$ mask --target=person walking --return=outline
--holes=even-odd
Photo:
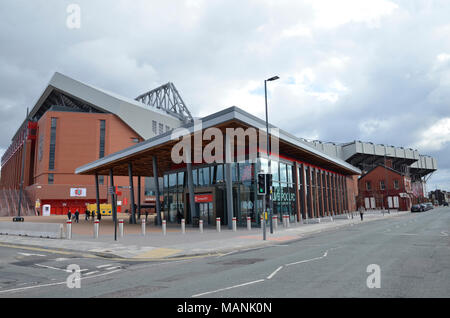
[[[362,206],[361,206],[359,211],[360,213],[361,221],[363,221],[364,210]]]
[[[68,219],[68,220],[72,220],[72,214],[70,210],[70,208],[67,215]]]
[[[79,213],[78,208],[75,212],[75,222],[78,223],[79,223]]]
[[[87,208],[85,214],[85,220],[88,221],[90,217],[90,212]]]
[[[97,211],[97,220],[100,221],[101,221],[101,215],[100,211]]]

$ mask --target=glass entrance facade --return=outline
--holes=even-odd
[[[272,173],[273,187],[273,214],[277,216],[280,223],[283,215],[288,215],[291,222],[301,219],[322,217],[342,213],[347,205],[345,177],[332,172],[297,161],[285,159],[270,160],[270,169],[268,159],[260,156],[256,162],[240,162],[231,164],[232,175],[233,211],[239,226],[246,226],[248,216],[254,226],[259,225],[263,206],[262,197],[258,196],[256,190],[256,176],[258,172]],[[204,224],[215,225],[215,217],[220,217],[224,225],[228,223],[227,210],[225,168],[224,164],[213,164],[192,167],[195,198],[195,211],[191,214],[189,200],[189,194],[186,169],[165,173],[163,184],[164,203],[162,207],[165,218],[168,222],[180,222],[181,218],[185,218],[188,225],[192,217],[203,220]],[[211,198],[210,202],[200,202],[205,195]]]

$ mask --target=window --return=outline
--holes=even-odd
[[[44,139],[44,135],[42,134],[40,134],[39,137],[38,155],[38,160],[41,161],[42,159],[43,153]]]
[[[159,123],[159,134],[163,134],[164,132],[164,125],[161,123]]]
[[[131,138],[132,142],[137,144],[138,142],[139,144],[139,139],[137,138],[133,138],[135,137]]]
[[[153,120],[152,123],[152,132],[155,134],[157,134],[157,122]]]
[[[99,158],[103,158],[105,155],[105,131],[106,129],[105,124],[105,120],[100,120],[100,145]]]
[[[380,183],[380,188],[381,190],[385,190],[385,184],[384,180],[381,180]]]
[[[370,191],[371,189],[371,183],[372,182],[368,181],[366,183],[366,190]]]
[[[394,180],[394,187],[395,189],[399,189],[399,181],[398,180]]]
[[[48,184],[54,184],[54,175],[55,174],[52,173],[48,174]]]
[[[170,127],[166,125],[165,128],[166,128],[166,132],[170,131],[172,129]]]
[[[286,164],[282,163],[279,164],[280,171],[279,178],[281,182],[287,182],[287,175]]]
[[[55,168],[55,161],[56,133],[57,118],[51,118],[51,126],[50,141],[49,166],[49,170],[54,170]]]
[[[99,176],[99,185],[104,185],[104,176]]]

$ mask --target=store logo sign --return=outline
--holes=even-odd
[[[71,188],[70,191],[70,196],[73,197],[86,197],[86,188]]]

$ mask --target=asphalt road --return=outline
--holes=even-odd
[[[250,297],[318,297],[322,298],[345,297],[450,297],[450,208],[437,208],[430,211],[349,226],[332,231],[315,234],[294,242],[220,256],[165,262],[138,262],[87,257],[82,255],[50,253],[40,250],[19,249],[0,246],[0,297],[195,297],[233,298]],[[66,269],[69,264],[77,264],[81,270],[80,288],[67,288],[66,281],[69,274]],[[378,271],[368,271],[368,267],[379,269],[379,279],[372,279]],[[367,283],[368,279],[376,288],[369,288]]]

